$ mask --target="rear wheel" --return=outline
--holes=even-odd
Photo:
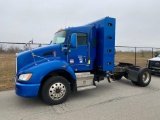
[[[137,82],[133,81],[132,82],[133,84],[144,87],[149,85],[149,84],[151,80],[151,73],[149,69],[145,68],[144,68],[139,71],[140,73],[139,74],[138,81]]]
[[[42,97],[42,99],[48,104],[53,105],[60,104],[67,100],[68,97],[70,92],[70,86],[67,80],[68,79],[63,78],[65,77],[58,76],[54,76],[50,78],[44,83],[44,84],[42,88],[42,93],[41,91]]]
[[[143,87],[148,86],[151,80],[151,73],[149,69],[145,68],[146,69],[142,69],[140,70],[139,79],[138,81],[139,85]]]

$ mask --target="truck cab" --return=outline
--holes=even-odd
[[[135,84],[141,86],[147,86],[150,82],[150,72],[146,69],[142,69],[132,66],[134,65],[122,63],[117,66],[114,65],[115,43],[115,26],[116,22],[115,18],[105,17],[105,18],[92,22],[82,26],[68,28],[62,29],[55,33],[52,43],[50,45],[33,49],[32,50],[30,46],[31,42],[28,43],[30,50],[26,51],[16,54],[16,65],[15,88],[16,94],[23,97],[36,97],[40,95],[45,102],[52,105],[57,104],[63,103],[68,97],[70,92],[74,92],[84,90],[96,88],[96,84],[95,81],[99,81],[98,82],[107,78],[110,83],[110,78],[115,79],[119,79],[123,76],[131,80]],[[84,77],[86,73],[90,73],[89,77]],[[81,77],[77,77],[79,73],[81,73]]]
[[[155,57],[148,60],[148,64],[147,65],[148,69],[152,70],[151,71],[151,74],[160,74],[160,54],[158,55],[155,56]]]

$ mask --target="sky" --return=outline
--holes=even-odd
[[[116,46],[127,46],[150,47],[156,47],[160,48],[160,0],[77,0],[18,0],[0,0],[0,42],[29,42],[33,37],[34,43],[50,43],[50,40],[52,40],[54,33],[60,29],[60,28],[64,28],[69,26],[72,27],[80,26],[105,17],[107,16],[111,17],[116,18]]]

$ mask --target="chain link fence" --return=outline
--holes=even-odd
[[[147,60],[154,57],[159,54],[160,54],[160,48],[146,47],[138,47],[122,46],[116,46],[115,60],[115,64],[118,64],[118,62],[124,62],[131,63],[138,66],[145,67],[146,67]]]
[[[13,80],[15,73],[15,53],[29,49],[29,47],[26,43],[22,43],[4,42],[0,42],[0,91],[2,90],[13,89],[14,87],[14,78]],[[145,67],[148,59],[149,59],[160,53],[160,48],[146,47],[138,47],[120,46],[116,46],[115,49],[115,64],[117,64],[120,62],[125,62],[134,64],[138,66]],[[44,46],[49,45],[49,44],[32,43],[31,46],[32,48]]]

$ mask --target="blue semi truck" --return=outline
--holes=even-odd
[[[96,88],[96,81],[100,81],[106,79],[110,82],[113,80],[118,80],[124,77],[132,81],[133,84],[144,87],[150,84],[151,78],[151,74],[149,69],[145,68],[141,68],[132,64],[128,63],[122,63],[122,62],[117,65],[114,64],[115,48],[115,28],[116,22],[115,18],[107,17],[96,21],[82,26],[62,29],[55,33],[52,44],[47,46],[28,50],[23,52],[17,53],[16,58],[16,65],[15,88],[16,94],[20,96],[27,97],[36,97],[40,95],[45,102],[52,105],[63,103],[69,96],[70,92],[73,92],[95,88]],[[77,73],[82,73],[81,77],[85,72],[90,73],[93,77],[89,79],[82,79],[77,77]]]

